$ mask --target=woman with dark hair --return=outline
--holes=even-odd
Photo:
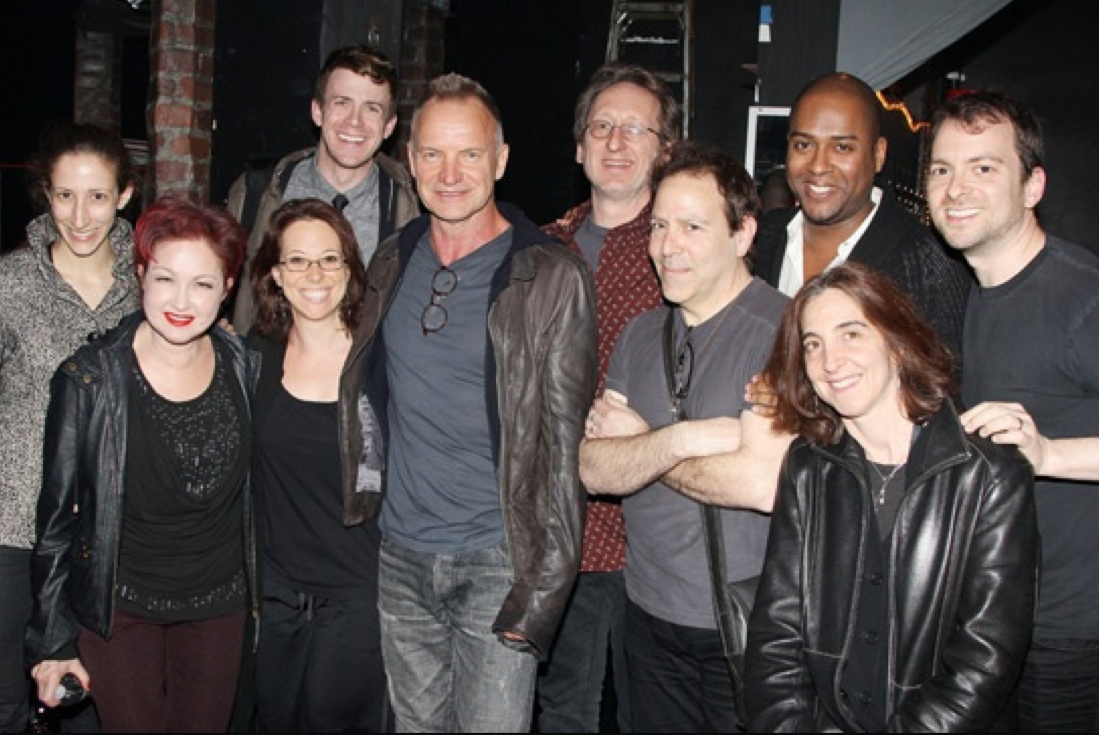
[[[56,707],[59,680],[72,673],[94,697],[104,732],[217,732],[228,727],[238,672],[254,564],[249,469],[251,447],[250,406],[258,357],[215,322],[243,262],[246,232],[226,210],[168,196],[150,206],[136,223],[134,260],[142,292],[142,309],[64,361],[53,376],[45,430],[44,477],[37,507],[37,540],[32,557],[33,614],[27,632],[27,656],[42,702]]]
[[[366,520],[356,508],[362,498],[342,496],[344,413],[358,411],[357,402],[340,401],[344,384],[355,376],[343,375],[353,335],[359,323],[366,276],[352,227],[338,210],[320,199],[289,200],[274,211],[250,273],[259,311],[248,341],[263,355],[254,413],[255,449],[253,474],[261,511],[261,616],[255,663],[256,721],[260,732],[381,732],[391,730],[377,608],[379,530],[375,520]]]
[[[964,433],[951,400],[951,355],[891,279],[850,260],[807,281],[787,309],[763,380],[775,389],[774,428],[798,434],[784,459],[760,585],[750,621],[746,654],[749,732],[899,731],[985,731],[1003,726],[1014,710],[1009,706],[1026,655],[1034,609],[1038,547],[1031,467],[1016,448]]]
[[[138,285],[133,272],[131,224],[120,216],[133,194],[136,176],[121,136],[91,124],[65,124],[49,130],[29,164],[30,196],[41,213],[27,225],[25,243],[0,257],[0,406],[4,406],[0,430],[0,602],[0,732],[22,732],[27,728],[31,690],[24,663],[24,637],[31,610],[30,559],[35,537],[34,510],[42,482],[42,444],[50,381],[59,363],[92,337],[102,334],[139,306]]]

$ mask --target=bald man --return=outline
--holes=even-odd
[[[964,262],[943,245],[934,232],[875,182],[886,160],[888,141],[882,134],[882,107],[873,89],[860,79],[847,73],[827,73],[812,80],[799,92],[790,112],[785,174],[798,204],[769,212],[762,219],[755,243],[755,273],[791,297],[811,277],[850,258],[880,269],[896,281],[951,348],[960,356],[962,323],[972,275]]]

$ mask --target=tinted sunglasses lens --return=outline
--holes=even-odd
[[[444,307],[436,303],[432,303],[425,307],[421,317],[421,322],[422,328],[425,334],[437,332],[444,328],[447,322],[447,313]]]
[[[435,294],[439,296],[444,296],[449,294],[455,290],[458,280],[456,273],[448,268],[443,267],[436,272],[432,280],[432,288]]]

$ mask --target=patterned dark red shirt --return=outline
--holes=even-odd
[[[601,249],[594,277],[596,292],[598,328],[598,372],[597,395],[602,393],[611,354],[622,329],[631,318],[662,304],[660,285],[648,253],[651,209],[647,205],[633,220],[609,231]],[[624,568],[626,536],[619,498],[589,496],[582,546],[580,572],[620,571]],[[575,252],[582,253],[574,236],[591,212],[592,207],[590,200],[570,210],[555,222],[544,226],[544,231],[561,239]]]

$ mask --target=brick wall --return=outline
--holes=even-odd
[[[201,201],[209,200],[213,89],[214,37],[216,15],[215,0],[153,0],[150,39],[150,81],[147,116],[150,139],[150,162],[146,180],[147,201],[168,193],[190,193]]]
[[[146,122],[149,138],[149,161],[144,178],[143,198],[147,203],[167,193],[190,193],[203,202],[210,199],[216,11],[216,0],[150,0],[150,69]],[[398,106],[400,121],[394,153],[404,160],[412,112],[429,80],[442,72],[445,53],[445,11],[418,0],[389,0],[405,3],[400,58],[402,88]],[[78,58],[75,88],[76,117],[116,127],[118,123],[118,38],[109,34],[86,31],[78,42]]]
[[[400,64],[401,90],[398,107],[399,127],[396,137],[395,151],[402,161],[407,160],[406,149],[409,138],[412,113],[417,103],[425,92],[428,82],[443,71],[445,52],[445,14],[441,10],[426,6],[420,0],[408,0],[405,5]]]
[[[74,118],[76,122],[96,124],[109,129],[118,129],[120,125],[120,77],[116,55],[116,35],[107,32],[79,29],[76,35],[74,86]]]

